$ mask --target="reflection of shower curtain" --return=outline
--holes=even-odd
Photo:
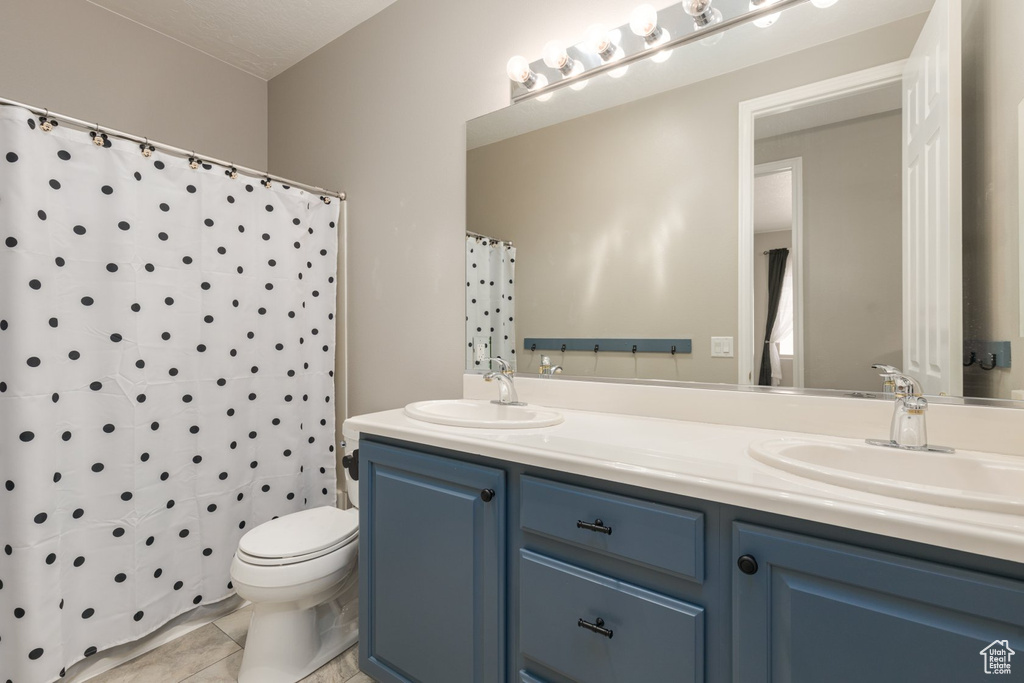
[[[773,377],[775,367],[780,371],[778,377],[781,381],[781,364],[779,358],[778,349],[774,332],[782,297],[789,250],[784,248],[770,250],[769,254],[768,277],[768,298],[766,328],[758,382],[759,386],[770,386],[777,385]]]
[[[507,360],[515,369],[515,362],[514,281],[515,248],[512,244],[477,235],[467,234],[466,253],[467,290],[466,295],[466,369],[471,370],[489,370],[490,366],[476,360],[474,349],[478,343],[487,342],[486,355]]]
[[[232,594],[228,568],[240,535],[272,517],[335,502],[333,398],[334,325],[338,203],[326,206],[317,196],[275,184],[269,189],[250,177],[229,178],[223,169],[157,153],[146,159],[137,145],[116,139],[96,146],[87,133],[61,126],[46,132],[24,108],[0,106],[0,548],[0,679],[31,683],[57,680],[67,666],[108,647],[138,639],[175,616]]]

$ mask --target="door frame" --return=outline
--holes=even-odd
[[[792,185],[791,199],[792,205],[791,244],[789,261],[792,265],[793,279],[793,315],[794,321],[793,388],[804,388],[803,320],[803,157],[796,157],[754,165],[754,177],[787,172],[791,173]],[[756,346],[753,339],[753,329],[751,329],[752,355]],[[751,277],[753,273],[753,261],[751,267]]]
[[[894,62],[745,101],[739,102],[739,162],[738,167],[739,189],[738,260],[738,309],[739,313],[737,345],[738,385],[754,385],[754,284],[753,280],[754,238],[753,208],[755,165],[755,120],[760,117],[783,113],[811,105],[822,103],[896,83],[901,83],[907,59]],[[795,337],[795,344],[800,342],[800,357],[803,358],[802,337]],[[803,310],[802,305],[794,310],[794,315]],[[802,369],[799,387],[803,385]],[[795,289],[798,283],[794,280]]]

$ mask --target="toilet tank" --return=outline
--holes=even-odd
[[[342,467],[342,471],[344,474],[345,488],[349,501],[353,507],[359,508],[359,491],[358,482],[352,478],[347,468]],[[345,455],[351,455],[359,446],[358,435],[352,435],[344,434],[343,451]]]

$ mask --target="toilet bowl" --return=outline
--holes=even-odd
[[[253,603],[253,611],[238,679],[239,683],[295,683],[346,650],[358,640],[358,582],[356,569],[358,550],[358,510],[321,507],[292,513],[257,526],[242,537],[229,570],[237,594]]]

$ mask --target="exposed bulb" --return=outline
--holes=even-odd
[[[532,90],[544,88],[549,84],[549,82],[546,76],[542,74],[535,74],[535,81],[533,85],[530,89]],[[536,97],[537,101],[541,102],[545,102],[551,99],[554,93],[550,92]]]
[[[543,61],[549,68],[560,70],[566,67],[570,60],[566,47],[561,41],[555,40],[550,40],[544,47],[542,54]]]
[[[564,75],[565,79],[576,76],[584,72],[585,68],[582,62],[575,60],[569,73]],[[585,88],[589,82],[589,80],[579,80],[569,86],[569,88],[575,91],[579,91]]]
[[[658,19],[657,12],[653,6],[649,4],[644,4],[635,8],[631,15],[629,25],[631,30],[635,35],[646,38],[658,30]]]
[[[587,29],[584,39],[584,44],[587,49],[594,54],[598,55],[604,61],[609,61],[614,52],[616,47],[611,37],[607,28],[601,24],[593,24]]]
[[[811,2],[815,7],[824,9],[835,5],[838,0],[811,0]]]
[[[515,55],[507,62],[507,75],[511,81],[525,85],[529,88],[533,85],[532,81],[536,79],[536,76],[532,70],[528,61],[523,56]]]
[[[772,26],[778,19],[781,15],[781,11],[769,15],[763,16],[753,22],[756,27],[765,28]],[[769,6],[775,4],[779,0],[750,0],[749,9],[754,10]]]
[[[694,19],[694,29],[699,30],[710,25],[716,24],[722,21],[722,13],[717,9],[712,7],[712,0],[683,0],[683,10]]]

